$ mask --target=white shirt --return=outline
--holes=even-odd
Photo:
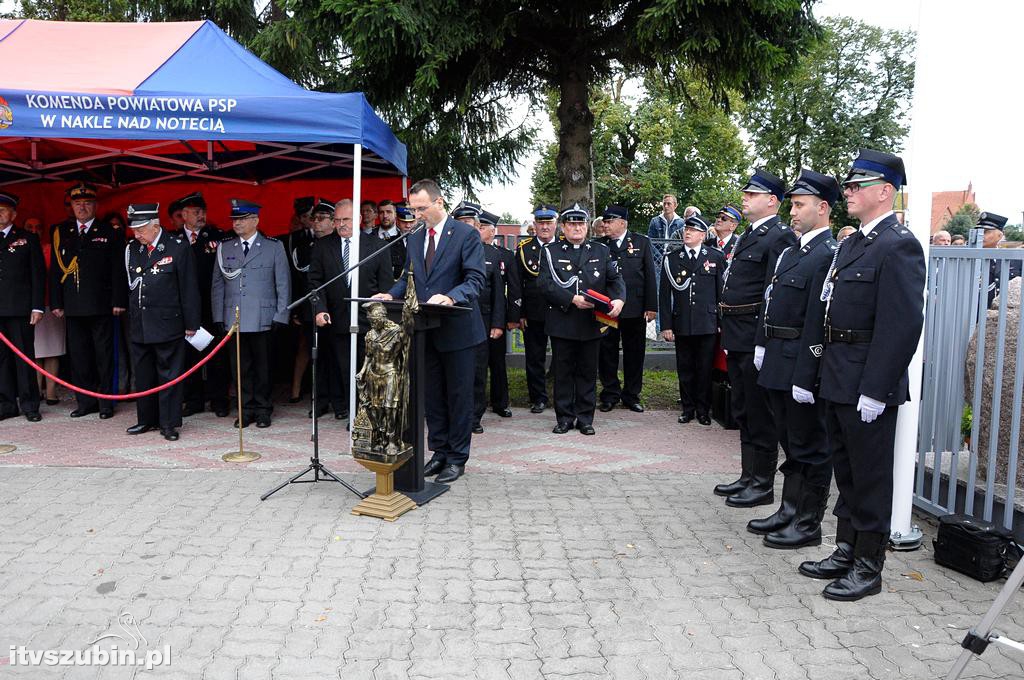
[[[162,235],[163,231],[162,228],[158,233],[156,237],[149,246],[155,249]]]
[[[774,215],[770,215],[756,221],[752,223],[749,231],[756,229],[767,221],[776,216]]]
[[[250,252],[258,235],[258,232],[255,232],[252,236],[247,239],[242,239],[240,236],[240,243],[243,247],[243,251],[245,248],[245,244],[248,244]]]
[[[687,246],[685,249],[687,253],[688,257],[696,257],[699,251],[699,249],[694,249]]]
[[[430,242],[433,240],[435,255],[439,246],[440,240],[443,233],[443,229],[446,219],[442,219],[442,221],[436,225],[430,226],[427,227],[426,237],[424,241],[424,257],[426,257]],[[435,231],[433,238],[431,239],[430,232],[431,228]]]
[[[818,235],[830,227],[826,226],[824,227],[817,228],[805,234],[801,235],[799,245],[801,248],[805,246]]]
[[[727,246],[735,236],[735,232],[728,234],[728,236],[724,238],[720,237],[717,238],[717,242],[721,242],[721,247],[723,248]]]
[[[620,237],[616,239],[616,248],[619,249],[622,247],[622,244],[626,237],[626,232],[623,232],[623,233]]]
[[[84,223],[76,221],[76,226],[81,233],[87,233],[93,224],[96,218],[93,218]],[[84,230],[81,228],[84,224]]]
[[[397,226],[392,226],[391,228],[385,229],[382,227],[378,228],[377,232],[379,237],[383,240],[386,236],[387,238],[394,237],[398,235],[398,231]]]
[[[184,230],[190,243],[194,240],[193,235],[197,239],[201,230],[192,230],[186,226],[184,226]]]
[[[877,218],[867,223],[860,226],[860,230],[864,236],[867,236],[881,221],[894,214],[894,212],[890,210]]]
[[[2,230],[3,238],[6,238],[9,234],[13,226],[13,224],[9,225],[8,226],[8,227]]]

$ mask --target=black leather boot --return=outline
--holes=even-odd
[[[766,535],[763,541],[767,547],[779,549],[795,549],[807,546],[816,546],[821,544],[821,523],[827,503],[829,487],[813,485],[805,480],[801,488],[799,498],[793,518],[787,525]]]
[[[820,561],[806,561],[801,564],[798,569],[800,573],[811,578],[822,579],[836,579],[845,575],[853,565],[854,546],[857,534],[849,520],[839,518],[836,537],[836,547],[832,554]]]
[[[788,525],[796,514],[800,499],[801,488],[804,482],[802,471],[794,471],[784,475],[784,482],[780,507],[771,516],[750,520],[746,527],[747,531],[761,536],[781,529]]]
[[[774,482],[778,459],[778,455],[776,451],[772,456],[755,456],[752,479],[750,484],[744,489],[726,498],[726,504],[732,507],[752,507],[774,503]]]
[[[746,488],[750,484],[752,477],[754,455],[752,451],[748,451],[749,447],[741,447],[741,474],[738,480],[731,483],[723,484],[719,484],[714,487],[714,494],[720,496],[729,496],[739,492]]]
[[[876,532],[857,532],[853,565],[846,575],[829,584],[823,591],[823,595],[826,599],[842,601],[855,601],[881,592],[882,582],[881,575],[885,560],[889,534]]]

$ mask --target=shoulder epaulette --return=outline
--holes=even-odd
[[[517,244],[516,248],[521,248],[527,244],[533,242],[535,238],[531,236],[526,238],[522,240]]]

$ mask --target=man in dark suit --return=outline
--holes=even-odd
[[[552,364],[555,376],[555,405],[557,422],[553,432],[562,435],[574,427],[585,435],[594,435],[593,416],[596,404],[596,381],[601,338],[623,309],[626,290],[615,259],[605,244],[587,240],[589,215],[577,204],[561,214],[565,240],[545,246],[538,283],[549,306],[544,325],[552,341]],[[606,310],[600,310],[606,323],[599,321],[595,314],[595,305],[586,296],[589,290],[609,298]]]
[[[315,305],[315,324],[322,330],[319,337],[320,356],[326,356],[323,373],[318,369],[318,382],[326,383],[326,395],[337,419],[346,419],[349,414],[348,404],[351,346],[350,320],[350,304],[344,300],[351,296],[351,281],[355,272],[343,277],[322,291]],[[307,277],[311,291],[329,281],[355,263],[353,257],[353,208],[351,199],[344,199],[335,205],[333,215],[333,232],[316,241],[312,251]],[[359,297],[367,297],[390,289],[394,282],[390,258],[385,254],[365,262],[358,270]],[[359,308],[360,326],[365,320],[365,311]],[[364,258],[374,251],[360,255]]]
[[[131,354],[137,390],[143,391],[175,379],[185,371],[187,350],[185,338],[193,336],[201,324],[201,305],[193,253],[189,243],[179,235],[162,231],[159,220],[159,204],[133,204],[128,207],[129,227],[133,230],[136,241],[127,245],[125,267],[128,281]],[[179,383],[156,394],[136,399],[138,423],[126,429],[129,435],[142,434],[158,427],[166,441],[176,441],[179,436],[176,428],[181,426],[183,385]]]
[[[776,215],[786,189],[779,178],[759,168],[743,188],[743,212],[751,224],[734,248],[725,276],[720,307],[721,345],[726,351],[732,411],[740,429],[741,451],[741,476],[736,482],[715,486],[714,493],[727,497],[725,502],[734,508],[774,503],[773,486],[778,456],[778,440],[764,389],[757,384],[757,371],[754,364],[756,330],[763,307],[764,291],[780,253],[796,242],[796,236]]]
[[[546,372],[548,337],[545,326],[548,304],[538,283],[544,246],[555,241],[556,223],[559,213],[554,206],[543,204],[534,209],[534,236],[524,239],[518,244],[516,258],[519,277],[522,288],[522,302],[519,321],[522,328],[525,349],[524,360],[531,413],[541,414],[548,405],[546,382]]]
[[[608,247],[627,291],[623,308],[617,319],[619,327],[607,329],[601,340],[599,358],[599,375],[602,388],[600,395],[600,411],[609,412],[620,400],[630,411],[643,412],[643,407],[640,403],[646,347],[646,324],[656,317],[658,305],[657,280],[652,246],[649,237],[628,231],[628,211],[624,206],[612,205],[606,208],[602,216],[605,234],[599,241]],[[618,377],[620,342],[622,354],[623,380],[621,386]]]
[[[798,243],[784,251],[778,260],[766,294],[765,309],[756,334],[755,365],[759,372],[758,384],[767,391],[779,440],[787,458],[780,468],[784,478],[781,504],[777,511],[766,518],[750,520],[747,530],[763,536],[766,547],[792,549],[821,543],[821,521],[826,508],[831,480],[831,465],[827,450],[823,400],[817,397],[819,364],[823,349],[825,306],[820,294],[830,264],[838,246],[832,238],[830,227],[831,208],[840,197],[840,187],[835,178],[804,168],[790,191],[792,226],[800,235]]]
[[[800,564],[800,572],[813,578],[836,579],[822,591],[826,599],[850,601],[879,593],[886,548],[890,539],[895,435],[898,407],[910,398],[908,368],[917,347],[923,324],[925,265],[923,246],[913,234],[900,224],[892,208],[898,189],[907,181],[902,159],[892,154],[862,149],[843,185],[849,214],[860,221],[860,230],[844,240],[827,275],[821,296],[826,302],[824,354],[821,361],[820,397],[825,400],[828,443],[839,493],[834,512],[838,519],[836,550],[824,560]]]
[[[436,475],[439,483],[451,483],[462,475],[469,456],[472,433],[473,403],[472,390],[465,388],[473,382],[475,348],[485,341],[477,300],[483,284],[484,272],[483,250],[478,233],[472,227],[447,217],[440,188],[434,180],[424,179],[414,184],[409,191],[409,208],[426,222],[426,228],[410,235],[403,274],[389,292],[374,296],[383,299],[402,299],[406,290],[405,272],[411,267],[414,273],[417,297],[422,302],[430,304],[457,305],[470,308],[468,312],[452,314],[443,319],[439,328],[428,330],[425,354],[426,414],[428,440],[433,456],[424,469],[424,475]]]
[[[725,255],[727,262],[731,259],[732,252],[739,239],[735,232],[741,221],[741,212],[732,206],[726,204],[719,213],[706,239],[706,244],[717,249]]]
[[[127,306],[124,264],[124,233],[96,219],[97,195],[94,186],[80,182],[68,190],[74,217],[54,227],[51,244],[50,305],[55,316],[67,318],[68,354],[72,369],[73,383],[94,392],[106,393],[111,392],[113,375],[114,318],[121,315]],[[111,418],[114,411],[113,402],[76,393],[77,407],[69,415],[75,419],[98,411],[101,419]]]
[[[220,242],[228,238],[228,234],[206,222],[207,206],[202,193],[198,191],[174,201],[184,223],[178,234],[189,243],[195,260],[202,311],[202,325],[210,333],[214,332],[211,301],[211,287],[217,252]],[[205,364],[203,369],[195,373],[185,381],[182,415],[186,417],[203,411],[207,400],[218,417],[226,417],[229,412],[227,387],[229,379],[227,356],[222,351]],[[212,350],[213,342],[203,352],[186,352],[186,362],[190,367],[206,356]]]
[[[1003,239],[1003,231],[1009,218],[990,212],[982,212],[979,216],[977,227],[984,230],[982,248],[996,248]],[[989,263],[987,307],[993,309],[995,299],[999,293],[1002,265],[1002,261],[993,259]],[[1021,276],[1022,260],[1011,260],[1008,266],[1008,280],[1012,280]]]
[[[661,284],[659,288],[663,338],[675,344],[676,363],[682,411],[677,422],[684,424],[696,418],[701,425],[710,426],[711,381],[718,324],[718,308],[726,262],[724,255],[718,250],[703,243],[708,227],[701,217],[687,218],[683,235],[684,247],[667,253],[663,260]]]
[[[45,301],[45,265],[38,235],[14,226],[19,198],[11,193],[0,190],[0,331],[20,350],[34,360],[34,327],[42,319]],[[0,420],[18,415],[19,411],[31,422],[38,422],[41,418],[39,411],[40,394],[34,370],[5,346],[0,346]]]
[[[306,275],[309,267],[310,253],[315,240],[313,211],[318,202],[317,196],[305,196],[294,199],[292,224],[298,227],[290,231],[285,243],[291,277],[291,290],[297,298],[308,289]],[[301,402],[302,386],[311,356],[312,316],[308,306],[301,306],[290,311],[289,328],[289,336],[294,338],[295,350],[293,361],[291,391],[289,398],[289,404]]]
[[[488,367],[490,372],[490,405],[494,413],[505,418],[512,416],[509,393],[507,370],[507,355],[506,336],[488,339],[489,351]],[[514,251],[499,245],[493,245],[504,289],[506,327],[509,332],[520,327],[520,311],[522,303],[521,285]],[[489,226],[487,243],[493,242],[498,221],[498,216],[486,212],[481,216],[484,223]],[[493,218],[493,225],[488,224]]]

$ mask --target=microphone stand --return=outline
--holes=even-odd
[[[288,305],[287,310],[293,310],[306,302],[310,304],[313,321],[313,341],[311,349],[311,381],[312,433],[311,438],[313,450],[309,465],[299,472],[261,496],[260,500],[263,501],[290,484],[307,483],[316,483],[322,481],[333,481],[339,483],[354,494],[361,498],[366,498],[368,494],[358,490],[321,464],[319,454],[319,434],[317,406],[317,397],[318,375],[317,370],[318,348],[318,327],[316,323],[316,305],[323,290],[368,262],[386,252],[398,242],[403,241],[427,225],[420,219],[415,228],[388,242],[383,246],[300,298]],[[312,479],[300,479],[310,472],[314,473]]]

